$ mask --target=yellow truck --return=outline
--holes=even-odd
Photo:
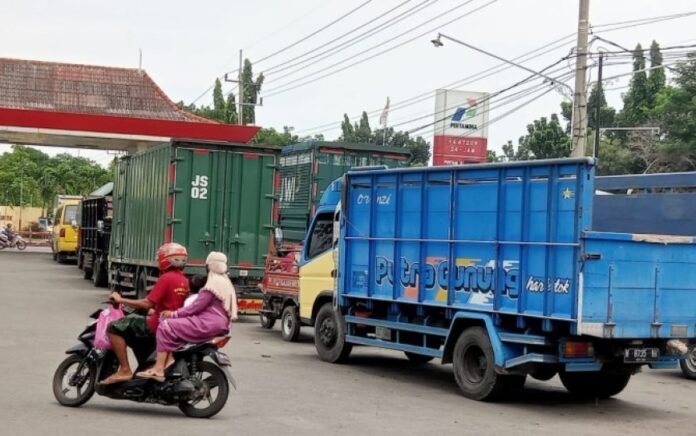
[[[52,238],[52,246],[53,258],[60,263],[64,263],[69,259],[75,257],[77,252],[78,238],[78,213],[81,201],[81,197],[71,196],[59,196],[58,201],[58,205],[54,212],[54,222]]]

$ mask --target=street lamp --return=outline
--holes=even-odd
[[[573,95],[574,90],[568,85],[540,72],[531,69],[525,66],[499,56],[492,53],[469,44],[462,41],[441,33],[438,33],[437,37],[431,40],[431,42],[436,48],[444,46],[441,38],[445,38],[451,41],[504,62],[511,65],[515,66],[542,78],[550,82],[551,85],[559,85],[567,88]]]

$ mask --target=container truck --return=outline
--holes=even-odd
[[[236,287],[241,311],[260,309],[261,295],[257,287],[263,275],[264,260],[269,250],[269,242],[276,212],[277,147],[239,144],[206,142],[191,142],[178,140],[156,146],[143,152],[122,158],[117,165],[114,184],[112,229],[109,253],[109,283],[115,288],[124,292],[134,291],[142,298],[158,278],[156,251],[163,242],[179,242],[188,248],[189,261],[185,270],[187,274],[205,274],[205,259],[210,251],[222,251],[228,256],[229,274]]]
[[[285,146],[282,150],[279,161],[281,183],[278,240],[282,239],[283,243],[274,243],[266,263],[263,285],[264,301],[261,313],[261,324],[266,328],[272,328],[277,319],[281,319],[281,333],[284,340],[295,341],[298,337],[302,323],[298,316],[298,278],[297,273],[299,253],[311,218],[316,212],[319,202],[330,183],[352,168],[379,165],[391,168],[406,167],[412,155],[407,148],[387,147],[371,144],[358,144],[339,142],[312,141]]]
[[[307,233],[299,268],[300,317],[315,326],[315,347],[320,358],[329,362],[344,362],[355,344],[401,351],[416,364],[439,358],[443,364],[452,364],[455,379],[464,396],[477,400],[495,400],[524,385],[527,375],[545,381],[558,374],[565,387],[576,396],[606,398],[620,393],[640,367],[674,368],[696,336],[696,244],[693,235],[641,233],[596,230],[604,225],[596,221],[594,159],[566,159],[414,169],[350,171],[327,192],[326,210],[318,210]],[[331,211],[329,193],[337,206]]]
[[[83,277],[87,280],[92,280],[95,287],[105,287],[108,283],[108,254],[113,213],[112,201],[113,183],[109,182],[87,196],[82,200],[79,215],[77,265],[83,272]]]

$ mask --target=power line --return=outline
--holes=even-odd
[[[394,46],[388,48],[368,57],[347,65],[338,70],[330,72],[306,82],[292,85],[294,83],[317,74],[344,63],[358,56],[383,45],[411,32],[416,29],[413,28],[377,45],[370,48],[315,72],[304,76],[270,90],[264,97],[269,97],[290,91],[325,78],[372,59],[421,38],[439,28],[446,26],[464,18],[498,1],[499,0],[491,0],[484,4],[474,9],[434,28],[417,35]],[[444,13],[437,16],[421,24],[421,26],[437,19],[453,11],[449,10]],[[468,4],[475,0],[469,0],[455,9]]]
[[[546,54],[556,50],[566,45],[574,37],[574,33],[570,33],[565,36],[515,57],[513,60],[517,62],[527,62],[538,58]],[[505,63],[500,63],[492,67],[480,71],[453,82],[437,87],[443,89],[460,87],[474,82],[480,78],[494,75],[513,67]],[[393,112],[429,99],[433,98],[433,91],[428,91],[393,104],[389,112]],[[316,132],[323,128],[328,127],[337,126],[341,123],[332,122],[310,128],[301,130],[304,131]],[[369,116],[381,113],[382,108],[367,112]],[[349,118],[353,121],[359,119],[360,115]]]
[[[489,100],[497,96],[515,88],[533,79],[538,77],[537,73],[525,77],[525,78],[491,94],[483,100],[484,102]],[[421,130],[428,127],[432,126],[438,123],[446,120],[450,116],[446,116],[436,120],[414,129],[409,130],[409,133],[414,131]],[[567,57],[564,57],[540,70],[540,72],[544,72],[556,66],[565,61]],[[445,109],[447,111],[457,107],[457,104]],[[550,90],[554,90],[554,87],[551,87]],[[417,119],[421,119],[424,117],[420,117]],[[411,121],[418,121],[415,119]]]
[[[359,26],[352,29],[324,44],[322,44],[295,57],[281,63],[265,69],[264,74],[269,75],[291,68],[304,63],[317,57],[341,47],[350,42],[375,29],[369,30],[337,46],[324,51],[318,54],[293,64],[287,65],[289,63],[306,56],[328,46],[341,39],[359,30],[398,9],[413,0],[407,0],[368,21]],[[398,18],[404,14],[415,9],[424,4],[432,1],[430,0],[424,0],[413,8],[409,9],[396,17],[394,18]],[[383,22],[380,26],[384,26]]]
[[[281,27],[269,33],[260,39],[246,46],[243,50],[247,50],[265,41],[290,27],[294,24],[310,15],[314,13],[328,4],[335,0],[329,0],[324,2],[318,6],[312,8],[312,9]]]
[[[347,12],[336,19],[323,26],[304,37],[260,59],[254,61],[255,65],[256,64],[260,63],[281,53],[307,40],[330,27],[346,18],[364,7],[368,4],[372,2],[372,0],[368,0]]]
[[[652,24],[658,22],[677,19],[695,15],[696,11],[662,16],[605,23],[591,26],[591,30],[598,29],[606,29],[601,31],[605,33],[630,27],[635,27]],[[432,91],[428,91],[392,105],[390,112],[392,112],[422,101],[432,98]],[[310,128],[301,130],[302,131],[313,133],[319,133],[330,127],[334,127],[333,131],[340,126],[340,122],[330,122]],[[573,32],[546,45],[547,46],[573,37],[576,34]],[[521,57],[535,52],[545,47],[545,45],[512,60],[521,61]],[[382,109],[379,108],[366,113],[373,115],[377,113],[381,113]],[[488,72],[504,64],[499,65],[483,71],[480,73]],[[454,86],[457,82],[443,86],[440,88],[446,88]],[[500,70],[491,74],[496,74],[501,71],[512,67],[507,66]],[[359,115],[349,118],[353,121],[361,117]],[[548,53],[553,50],[549,50],[542,54]],[[690,40],[686,40],[682,42],[690,42]],[[629,26],[620,26],[625,24]]]

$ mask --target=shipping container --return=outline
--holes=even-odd
[[[396,168],[408,166],[411,154],[407,148],[387,147],[371,144],[363,144],[316,141],[312,140],[303,143],[288,145],[282,149],[279,162],[281,182],[279,226],[283,231],[284,240],[288,242],[299,242],[303,239],[310,219],[327,186],[350,169],[355,167],[383,165],[389,168]]]
[[[139,295],[144,295],[158,277],[156,250],[164,242],[177,242],[187,247],[189,255],[187,274],[205,273],[205,259],[210,251],[222,251],[228,256],[229,274],[236,286],[240,297],[260,295],[256,286],[262,277],[265,258],[269,250],[269,240],[273,227],[273,218],[276,200],[277,147],[221,143],[175,141],[157,146],[143,152],[122,158],[117,164],[113,200],[113,218],[109,257],[110,267],[110,284],[121,290],[136,290]]]
[[[528,375],[545,381],[557,374],[571,394],[605,399],[622,391],[639,367],[675,368],[696,336],[696,236],[597,231],[592,225],[596,205],[594,159],[563,159],[555,160],[418,169],[353,171],[345,175],[338,223],[333,226],[335,241],[329,240],[332,215],[316,217],[305,242],[300,265],[300,301],[314,319],[316,351],[323,360],[334,362],[346,360],[353,345],[366,345],[402,351],[412,361],[422,363],[434,358],[453,364],[454,377],[465,396],[479,400],[495,399],[523,386]],[[336,297],[323,300],[321,308],[305,304],[305,295],[317,299],[336,276]],[[327,260],[333,246],[338,260],[333,271]],[[625,226],[629,228],[632,215],[626,217]]]
[[[96,287],[105,287],[108,283],[108,256],[112,218],[112,201],[113,183],[110,182],[88,195],[82,200],[79,215],[77,266],[83,271],[83,278],[91,280]]]

